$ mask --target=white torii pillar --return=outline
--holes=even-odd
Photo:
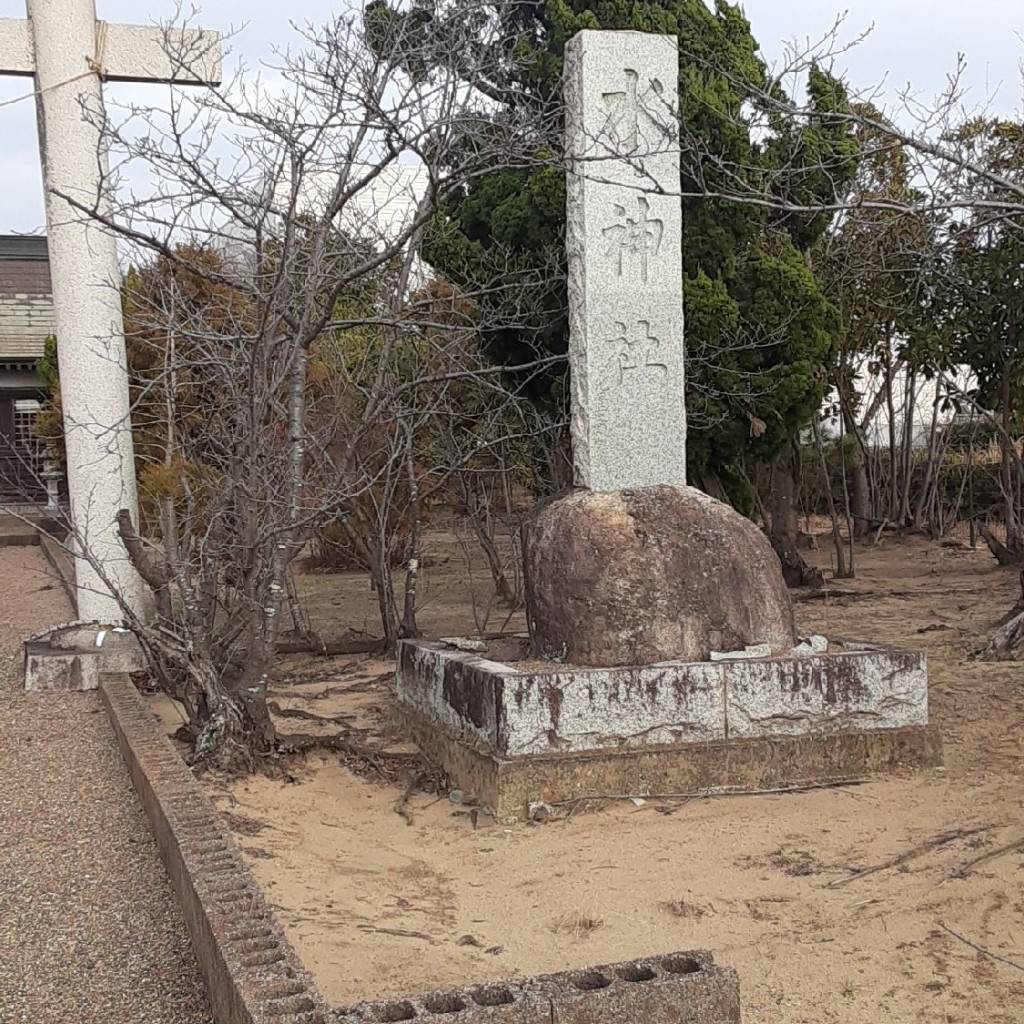
[[[97,21],[94,0],[27,0],[28,20],[0,19],[0,74],[34,76],[59,361],[72,522],[81,546],[76,553],[78,618],[113,623],[124,617],[108,586],[80,549],[86,548],[127,604],[140,615],[144,610],[143,585],[128,560],[116,526],[117,511],[127,507],[138,525],[137,497],[130,418],[129,391],[115,238],[62,197],[69,195],[88,208],[110,209],[102,196],[108,164],[99,138],[103,80],[213,85],[220,81],[221,49],[219,33],[111,24]]]

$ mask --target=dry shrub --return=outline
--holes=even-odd
[[[706,912],[706,908],[698,904],[693,904],[681,899],[676,900],[665,901],[658,904],[662,911],[678,918],[701,918]]]
[[[341,523],[335,520],[317,527],[313,532],[310,542],[310,555],[305,564],[307,568],[334,571],[351,571],[368,569],[355,544]],[[390,515],[387,529],[390,542],[389,561],[391,568],[398,568],[410,558],[411,524],[408,519]]]
[[[569,934],[576,940],[586,937],[603,926],[604,922],[593,910],[583,911],[578,910],[562,914],[551,922],[550,929],[554,934]]]
[[[351,460],[355,468],[348,488],[355,496],[343,501],[333,516],[317,524],[311,535],[308,567],[335,570],[371,570],[377,562],[382,544],[386,547],[388,564],[393,568],[403,565],[411,555],[412,529],[412,496],[407,472],[402,464],[389,464],[393,430],[384,424],[362,431]],[[423,478],[422,470],[417,466],[417,478]]]

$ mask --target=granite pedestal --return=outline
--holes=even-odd
[[[770,789],[843,780],[902,767],[922,767],[941,763],[938,733],[928,724],[927,675],[924,655],[884,647],[833,642],[827,653],[802,656],[728,659],[607,669],[565,666],[554,663],[498,661],[425,641],[401,642],[396,683],[398,701],[412,735],[427,759],[447,772],[453,786],[501,818],[523,817],[534,803],[556,805],[603,796],[678,794]]]

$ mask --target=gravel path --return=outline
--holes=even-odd
[[[211,1017],[184,923],[97,694],[25,694],[22,690],[20,641],[25,635],[72,617],[63,593],[48,576],[40,548],[0,547],[0,1024],[211,1024]]]

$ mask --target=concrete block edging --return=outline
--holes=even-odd
[[[322,1024],[328,1020],[328,1007],[288,941],[218,812],[201,792],[193,776],[126,674],[105,674],[99,688],[134,785],[150,823],[162,859],[182,909],[216,1020],[222,1024]]]

